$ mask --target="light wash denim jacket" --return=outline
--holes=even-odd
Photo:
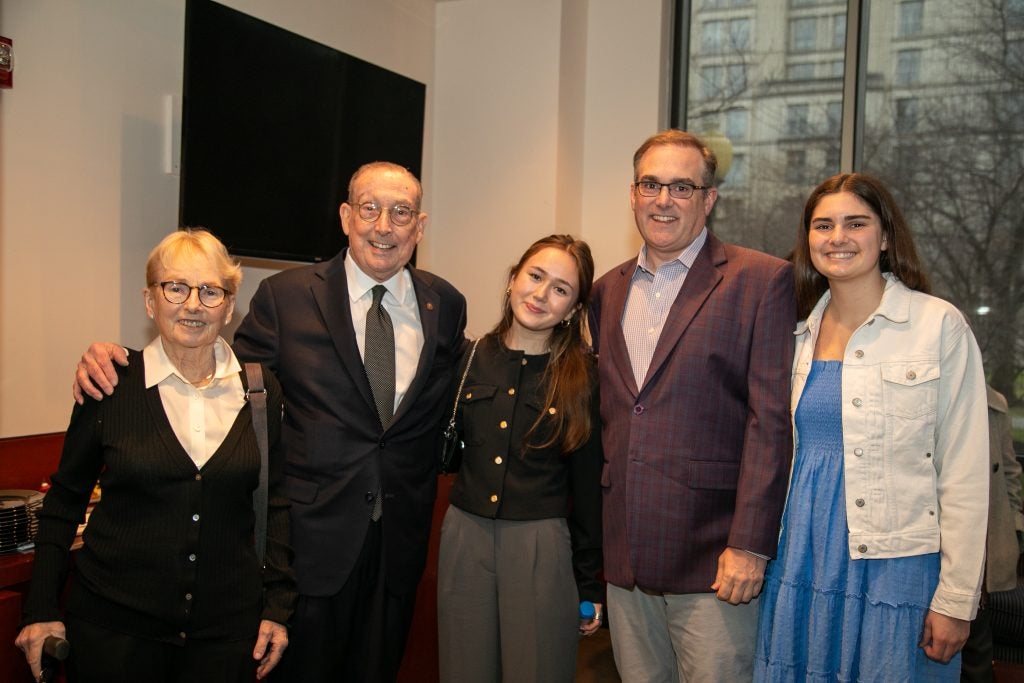
[[[849,532],[849,552],[852,559],[893,558],[941,551],[940,580],[930,606],[934,611],[961,619],[973,619],[977,611],[984,560],[988,502],[988,439],[986,390],[979,348],[962,314],[946,301],[909,289],[889,273],[879,308],[852,334],[843,357],[842,404],[845,492]],[[821,317],[831,297],[827,291],[808,317],[797,325],[791,408],[795,411],[810,370]]]

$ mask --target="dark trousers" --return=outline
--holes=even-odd
[[[386,591],[384,572],[385,562],[380,521],[370,522],[367,535],[351,575],[338,593],[328,597],[299,596],[289,635],[289,646],[272,679],[277,683],[318,683],[332,681],[379,683],[394,681],[397,677],[411,623],[415,598],[414,590],[399,597]]]
[[[67,614],[65,621],[68,641],[71,645],[70,655],[64,666],[70,683],[136,683],[141,680],[150,683],[194,683],[198,681],[214,681],[228,683],[253,683],[257,663],[252,654],[256,637],[233,641],[218,640],[214,641],[190,640],[183,646],[120,633]]]
[[[961,681],[965,683],[990,683],[994,682],[993,659],[993,637],[991,621],[991,612],[984,604],[978,612],[976,619],[971,623],[969,637],[962,650]]]

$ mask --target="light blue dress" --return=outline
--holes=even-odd
[[[960,654],[946,666],[928,659],[919,645],[926,612],[939,579],[939,553],[891,559],[850,560],[847,544],[848,536],[844,488],[841,401],[842,361],[814,361],[795,415],[798,446],[777,557],[768,567],[761,601],[754,681],[960,681]]]

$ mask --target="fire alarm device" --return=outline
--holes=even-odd
[[[13,40],[0,35],[0,88],[11,88],[13,85]]]

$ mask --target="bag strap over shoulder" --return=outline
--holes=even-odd
[[[448,430],[454,429],[456,418],[458,404],[475,352],[480,340],[477,338],[474,342],[460,381],[455,397],[452,412],[448,426]]]
[[[265,548],[266,550],[269,465],[269,450],[267,412],[267,392],[264,386],[262,368],[259,363],[244,363],[248,387],[244,397],[251,405],[252,420],[260,455],[259,484],[253,495],[253,503],[255,518],[255,547],[260,568],[264,566]]]

